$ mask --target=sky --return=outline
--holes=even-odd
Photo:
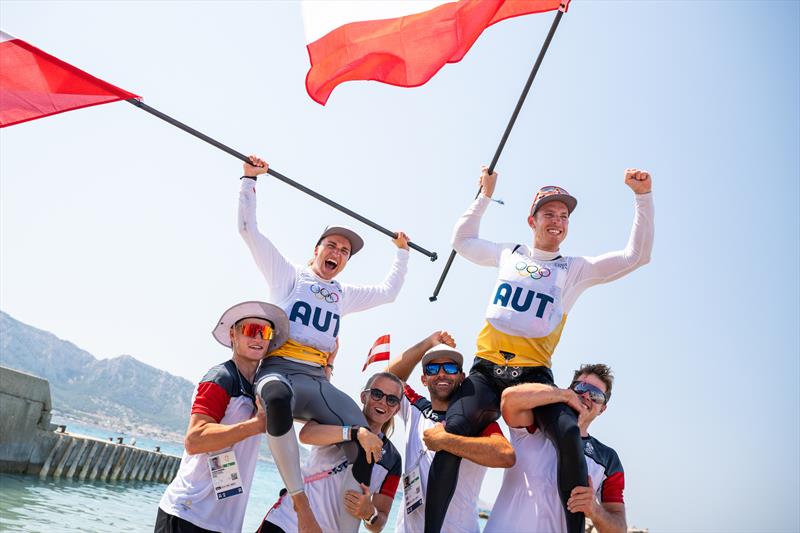
[[[628,523],[656,531],[796,531],[800,529],[800,365],[800,154],[800,6],[799,2],[574,1],[563,19],[497,167],[499,178],[496,194],[506,205],[491,204],[482,222],[481,236],[496,241],[530,243],[525,217],[534,192],[542,185],[560,184],[579,199],[562,252],[569,255],[594,255],[623,248],[634,216],[632,192],[622,182],[625,167],[645,168],[653,174],[656,236],[651,264],[617,281],[587,290],[572,309],[553,363],[556,382],[564,387],[581,362],[608,362],[616,373],[613,399],[590,433],[617,451],[625,468]],[[393,356],[437,329],[450,330],[469,361],[496,273],[457,257],[436,304],[428,301],[448,254],[451,228],[475,194],[480,166],[490,161],[552,20],[553,13],[516,18],[490,27],[460,63],[446,66],[425,86],[406,90],[370,81],[338,86],[324,108],[306,95],[303,81],[308,68],[300,6],[293,2],[5,2],[0,3],[2,29],[143,98],[146,103],[238,150],[263,156],[276,170],[391,228],[406,231],[420,246],[439,252],[439,262],[413,252],[405,285],[396,303],[345,318],[333,383],[354,395],[366,379],[360,368],[374,339],[390,332]],[[267,287],[235,228],[241,162],[122,101],[5,128],[0,133],[0,308],[19,320],[52,332],[103,359],[123,354],[194,381],[230,354],[209,335],[222,311],[237,301],[268,298]],[[341,222],[360,229],[367,244],[339,277],[345,283],[376,283],[387,273],[395,250],[388,238],[275,180],[262,178],[259,182],[259,226],[291,261],[304,264],[324,226]],[[494,499],[502,474],[492,470],[482,488],[483,499]],[[419,386],[419,371],[409,381]]]

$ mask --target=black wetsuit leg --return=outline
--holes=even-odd
[[[285,360],[274,358],[261,365],[256,377],[256,384],[270,374],[280,376],[281,380],[272,380],[260,390],[267,410],[267,430],[270,435],[277,436],[283,435],[292,428],[293,418],[316,421],[323,424],[367,426],[367,422],[360,408],[350,396],[333,386],[325,377],[323,369]],[[365,450],[355,441],[342,444],[348,459],[353,465],[353,477],[360,483],[370,486],[373,463],[368,463]],[[286,381],[291,387],[286,386],[282,380]]]
[[[261,390],[261,394],[267,414],[267,432],[273,436],[281,436],[287,433],[292,427],[293,422],[292,409],[292,400],[293,392],[291,388],[288,384],[281,380],[276,379],[268,382]]]
[[[286,533],[284,530],[275,524],[266,520],[264,520],[259,528],[255,533]]]
[[[502,392],[507,387],[522,383],[534,383],[555,384],[551,370],[545,367],[510,367],[496,364],[477,358],[469,375],[451,401],[446,416],[446,430],[451,433],[467,436],[476,436],[490,423],[500,417],[500,400]],[[436,453],[429,472],[425,511],[425,533],[440,533],[448,507],[456,486],[461,458],[440,450]],[[566,462],[580,463],[576,470],[570,470],[571,465],[566,467],[568,477],[563,482],[559,473],[559,485],[566,488],[567,500],[573,487],[586,484],[586,466],[581,447],[578,456],[569,444],[573,444],[574,432],[570,429],[569,418],[565,416],[557,416],[552,419],[564,429],[551,432],[557,449],[562,449],[558,443],[564,441],[563,451],[559,455],[559,467]],[[564,404],[553,404],[553,412],[561,413],[557,406],[562,406],[572,413],[577,430],[576,414]],[[569,526],[571,517],[579,516],[580,520],[573,519],[576,524],[583,524],[583,514],[575,515],[566,512]],[[571,525],[568,533],[583,533],[582,529],[573,529]],[[583,469],[583,481],[575,482],[580,477],[581,464]],[[579,429],[576,442],[581,445]]]
[[[588,472],[579,428],[577,424],[577,413],[565,403],[556,403],[538,407],[534,409],[534,418],[537,424],[553,442],[557,452],[557,478],[559,492],[565,514],[568,533],[584,533],[584,513],[572,513],[567,510],[567,502],[574,487],[579,486],[587,486]]]
[[[448,407],[445,428],[450,433],[466,436],[476,436],[489,424],[500,417],[500,397],[501,391],[491,379],[474,368],[453,396]],[[433,460],[428,475],[428,487],[425,506],[425,533],[440,533],[449,504],[456,488],[461,458],[448,452],[437,451]]]

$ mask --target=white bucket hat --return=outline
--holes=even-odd
[[[248,301],[234,305],[223,313],[212,333],[215,339],[226,347],[231,347],[230,328],[242,319],[249,318],[257,318],[267,320],[273,324],[273,336],[270,341],[267,353],[271,353],[285,343],[289,337],[289,322],[286,314],[279,306],[259,301]]]

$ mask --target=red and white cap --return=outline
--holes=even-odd
[[[557,201],[563,202],[567,207],[569,213],[571,214],[577,205],[577,199],[569,194],[565,189],[557,186],[546,186],[539,189],[536,194],[532,203],[530,211],[530,216],[533,216],[540,207],[548,202]]]

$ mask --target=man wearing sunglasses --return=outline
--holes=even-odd
[[[340,226],[326,227],[313,248],[313,257],[306,266],[291,264],[258,228],[256,216],[256,179],[269,170],[265,160],[250,156],[251,165],[245,162],[239,197],[238,228],[270,290],[271,297],[288,314],[290,326],[289,340],[266,359],[259,369],[255,381],[256,392],[264,401],[268,415],[267,440],[281,477],[298,510],[298,529],[302,532],[314,533],[320,530],[304,495],[298,443],[292,419],[311,420],[324,424],[366,425],[363,414],[353,399],[330,383],[342,317],[394,301],[403,284],[409,256],[408,237],[401,231],[393,242],[397,249],[392,267],[382,283],[369,286],[345,285],[334,279],[363,246],[363,239],[353,230]],[[348,447],[354,464],[349,481],[353,490],[369,482],[372,465],[367,462],[364,450],[355,442]],[[356,519],[342,529],[357,528]]]
[[[422,385],[428,389],[430,400],[417,393],[406,384],[400,412],[406,427],[406,441],[404,477],[404,505],[398,514],[396,529],[398,533],[422,533],[425,525],[425,495],[429,487],[429,469],[435,453],[443,449],[466,460],[460,464],[460,473],[442,531],[457,533],[479,533],[477,501],[480,489],[487,467],[507,468],[514,464],[516,454],[495,421],[490,424],[476,437],[466,437],[446,432],[442,423],[452,396],[464,380],[463,357],[455,348],[455,342],[447,332],[439,330],[404,352],[401,357],[390,360],[387,370],[405,381],[420,362],[423,372],[421,377]]]
[[[588,364],[575,371],[570,389],[560,389],[546,384],[534,383],[518,385],[506,389],[502,396],[502,415],[511,428],[511,439],[519,459],[514,467],[505,471],[503,483],[484,532],[562,531],[566,528],[565,513],[559,501],[556,470],[559,459],[556,448],[540,429],[536,408],[547,405],[563,404],[578,412],[582,451],[588,471],[588,486],[574,487],[566,504],[569,511],[582,513],[589,518],[600,533],[625,532],[627,528],[623,495],[624,483],[624,471],[616,452],[588,434],[589,425],[606,410],[613,383],[613,375],[609,367],[603,364]]]
[[[160,500],[154,532],[158,533],[237,532],[241,530],[261,442],[266,426],[265,413],[253,390],[253,381],[258,366],[265,356],[283,344],[289,336],[289,319],[281,308],[264,302],[248,301],[236,305],[224,312],[212,333],[216,340],[233,351],[229,360],[210,369],[197,386],[193,399],[189,424],[184,442],[185,450],[176,476]]]
[[[480,265],[498,267],[498,277],[490,296],[483,327],[477,338],[476,359],[468,378],[470,394],[454,398],[447,413],[447,431],[462,435],[477,435],[489,422],[498,418],[500,395],[507,386],[533,382],[553,384],[552,359],[569,312],[580,294],[589,287],[615,280],[649,262],[654,232],[651,176],[648,172],[632,168],[625,171],[624,182],[633,191],[635,210],[633,227],[625,249],[593,257],[561,255],[560,247],[567,235],[571,215],[578,201],[560,186],[544,186],[536,193],[526,221],[533,234],[533,245],[494,242],[478,238],[480,220],[489,204],[496,185],[497,175],[484,168],[480,177],[481,193],[454,227],[453,246],[455,250],[469,260]],[[558,472],[561,499],[565,508],[573,488],[586,484],[587,472],[582,457],[576,416],[562,404],[541,406],[536,414],[541,427],[558,448],[562,459]],[[431,486],[436,488],[428,492],[426,507],[426,533],[436,533],[440,531],[457,476],[459,457],[443,452],[437,454],[431,469]],[[584,529],[582,513],[567,512],[567,532],[582,533]]]

